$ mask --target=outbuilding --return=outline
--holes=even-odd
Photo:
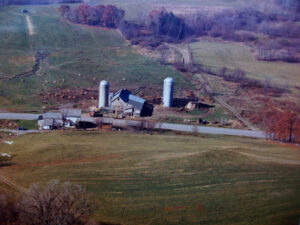
[[[63,116],[63,118],[65,122],[65,127],[74,127],[77,122],[80,121],[81,117],[82,111],[81,109],[64,109],[62,110],[61,111],[61,112]]]
[[[48,113],[44,113],[39,117],[38,122],[39,129],[46,130],[48,130],[60,128],[63,126],[63,117],[61,113],[59,112],[46,112]]]

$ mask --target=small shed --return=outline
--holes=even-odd
[[[81,117],[82,111],[81,109],[65,109],[61,110],[61,112],[64,118],[62,118],[66,121],[65,126],[66,127],[74,127],[77,122],[80,121]]]

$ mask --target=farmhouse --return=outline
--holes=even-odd
[[[59,128],[63,126],[63,117],[61,113],[59,112],[46,112],[48,113],[44,113],[39,117],[38,122],[39,129],[44,130],[48,130],[55,129]]]

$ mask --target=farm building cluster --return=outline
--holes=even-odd
[[[82,112],[82,110],[78,109],[64,109],[59,112],[47,112],[42,114],[38,119],[38,125],[39,129],[46,130],[58,129],[64,127],[68,128],[75,127],[75,124],[80,121]]]
[[[138,117],[148,117],[152,116],[154,106],[141,97],[135,95],[130,91],[126,89],[121,89],[114,93],[110,91],[110,83],[104,80],[99,83],[99,93],[98,106],[90,107],[89,114],[90,117],[110,117],[115,118]],[[78,109],[64,109],[58,112],[48,112],[44,113],[39,117],[38,124],[39,128],[45,130],[58,129],[63,127],[66,128],[71,128],[82,122],[82,110]],[[200,107],[214,107],[200,102],[198,98],[173,98],[174,86],[174,82],[173,78],[169,77],[164,80],[164,83],[162,101],[163,106],[167,108],[176,107],[184,107],[191,110]]]

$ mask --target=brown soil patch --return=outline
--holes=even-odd
[[[181,211],[186,209],[190,209],[193,207],[189,206],[169,206],[171,207],[166,207],[163,209],[167,212]]]

